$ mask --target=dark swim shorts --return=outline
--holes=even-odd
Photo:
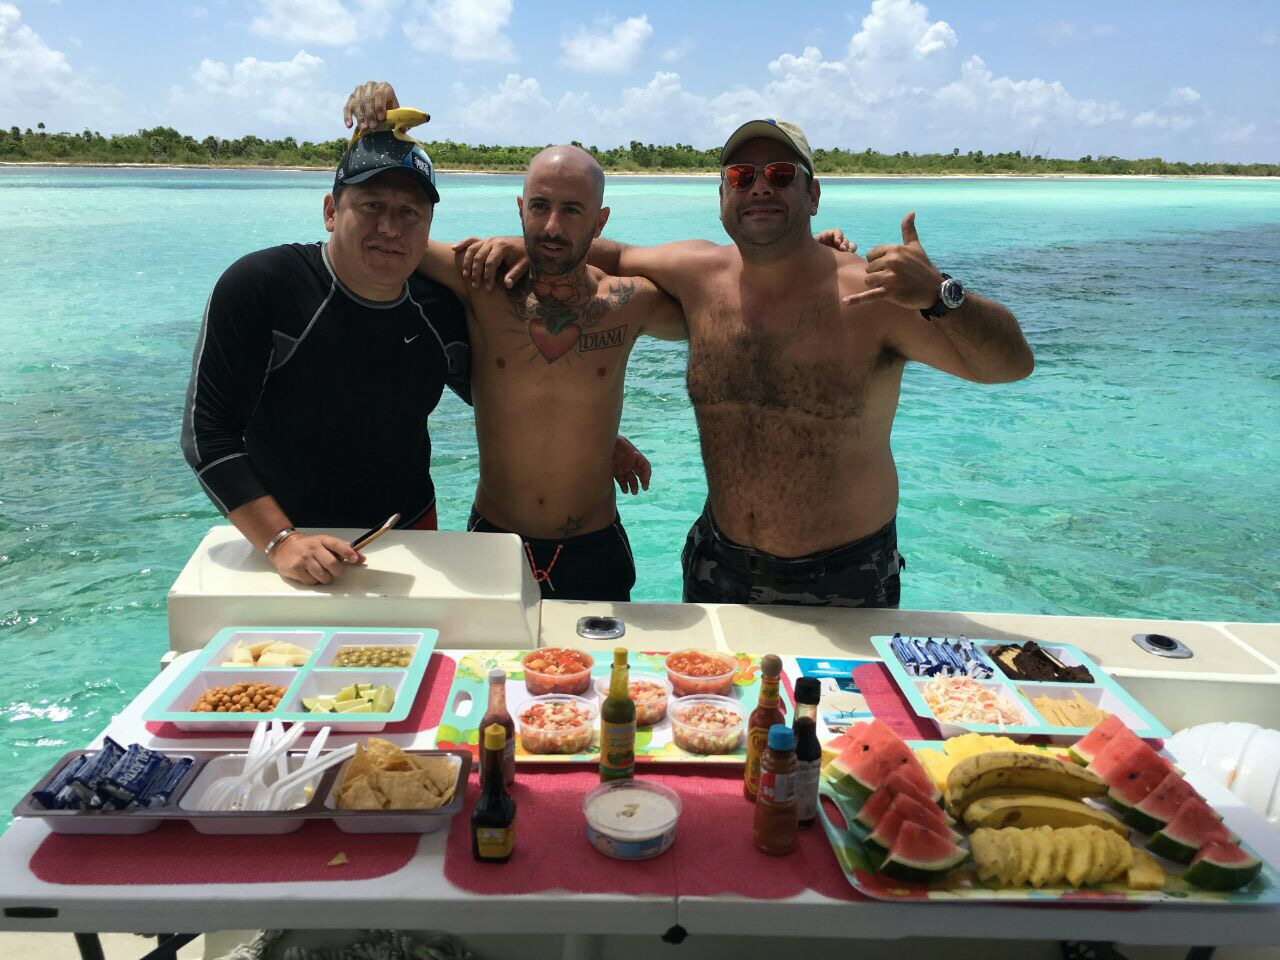
[[[745,547],[728,539],[716,525],[708,504],[690,530],[682,555],[685,602],[898,608],[900,600],[900,572],[907,564],[897,549],[896,518],[872,535],[835,549],[796,558],[781,558]]]
[[[526,558],[545,599],[628,601],[637,576],[628,537],[617,514],[614,521],[600,530],[559,540],[522,537]],[[467,528],[474,532],[503,533],[509,532],[489,522],[473,506]]]

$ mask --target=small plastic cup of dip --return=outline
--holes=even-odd
[[[676,699],[668,710],[672,728],[672,738],[675,744],[686,752],[702,755],[730,754],[740,746],[744,738],[747,713],[743,705],[731,697],[711,696],[695,696]]]
[[[526,752],[532,754],[574,754],[586,752],[591,746],[596,730],[599,708],[593,700],[569,695],[551,694],[532,698],[524,703],[516,713],[515,721],[519,726],[521,744]]]
[[[732,681],[737,668],[736,660],[726,654],[689,649],[677,651],[667,655],[664,662],[675,696],[682,697],[701,694],[727,696],[732,695]]]
[[[636,708],[636,726],[651,726],[658,723],[666,716],[669,701],[672,694],[672,686],[669,680],[656,674],[643,672],[633,672],[629,679],[629,691]],[[602,699],[607,698],[609,692],[610,678],[602,677],[596,679],[596,689]]]
[[[681,799],[675,791],[661,785],[640,780],[622,780],[602,784],[585,795],[583,806],[589,842],[600,853],[621,860],[641,860],[658,856],[670,848],[675,839],[677,824],[682,808]]]
[[[525,684],[531,695],[558,694],[581,695],[589,691],[594,660],[587,652],[566,648],[543,648],[531,652],[522,659]]]

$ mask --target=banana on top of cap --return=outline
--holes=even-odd
[[[353,132],[349,146],[354,145],[361,137],[374,132],[391,130],[397,139],[412,143],[420,143],[406,132],[410,128],[430,121],[430,115],[417,109],[401,107],[387,110],[385,118],[373,132],[359,129]]]

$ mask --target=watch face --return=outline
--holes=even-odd
[[[962,284],[958,279],[950,278],[943,283],[941,291],[941,299],[946,306],[951,309],[955,309],[961,306],[964,300],[964,290]]]

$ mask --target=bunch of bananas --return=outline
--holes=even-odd
[[[1052,755],[1010,751],[992,751],[968,757],[956,764],[947,776],[947,801],[953,815],[962,816],[973,803],[984,798],[1032,795],[1037,796],[1046,795],[1074,802],[1085,811],[1093,810],[1078,801],[1086,797],[1100,797],[1106,794],[1107,786],[1099,777],[1078,765],[1060,760]],[[1076,822],[1046,823],[1051,826],[1074,826]],[[1071,805],[1058,804],[1064,816]]]
[[[985,883],[1003,886],[1031,886],[1036,888],[1066,884],[1075,887],[1111,882],[1121,878],[1130,889],[1162,889],[1165,881],[1164,871],[1151,855],[1133,847],[1116,832],[1090,825],[1081,827],[1054,828],[1046,826],[1032,828],[978,829],[971,835],[971,849],[978,876]]]

